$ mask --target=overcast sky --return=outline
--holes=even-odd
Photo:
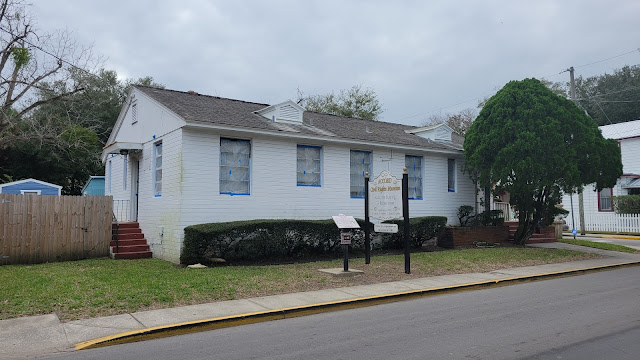
[[[557,74],[570,66],[576,67],[576,75],[588,76],[610,72],[625,65],[640,65],[640,0],[569,1],[559,0],[517,1],[359,1],[301,0],[296,1],[120,0],[35,0],[31,9],[40,30],[46,32],[64,28],[71,30],[78,42],[94,45],[94,51],[106,58],[104,66],[125,78],[149,76],[171,89],[272,104],[295,98],[298,88],[306,94],[323,94],[360,84],[375,90],[385,110],[380,120],[420,126],[430,115],[439,112],[453,112],[477,105],[478,99],[491,95],[509,81],[533,77],[568,82],[569,73]]]

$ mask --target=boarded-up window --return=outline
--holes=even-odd
[[[455,192],[456,190],[456,163],[455,159],[448,159],[448,192]]]
[[[321,147],[314,146],[297,145],[297,186],[321,186]]]
[[[249,140],[244,140],[221,138],[220,143],[220,193],[234,195],[250,195],[250,166],[251,144]]]
[[[422,156],[417,156],[405,155],[405,167],[407,168],[408,180],[408,193],[409,199],[423,199],[422,181],[423,177],[422,172]]]
[[[372,154],[368,151],[351,150],[350,155],[350,196],[353,198],[364,198],[364,188],[365,184],[364,181],[365,173],[367,172],[371,175],[373,174],[372,167]]]

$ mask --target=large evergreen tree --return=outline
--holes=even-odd
[[[516,243],[523,244],[530,238],[536,227],[550,224],[553,220],[555,205],[559,203],[562,192],[574,191],[589,183],[596,183],[598,188],[613,186],[622,172],[620,151],[615,141],[604,139],[596,123],[572,102],[555,94],[539,81],[535,79],[508,82],[496,95],[488,100],[466,134],[464,145],[465,155],[465,171],[483,187],[509,191],[511,204],[516,206],[519,216],[519,226],[515,238]]]

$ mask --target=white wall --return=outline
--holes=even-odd
[[[134,88],[132,94],[135,98],[134,102],[137,106],[137,122],[132,124],[132,102],[130,101],[125,104],[126,107],[123,120],[116,137],[113,141],[139,143],[145,143],[153,139],[153,136],[159,137],[183,126],[185,122],[180,118],[152,99],[143,93]]]
[[[222,135],[226,137],[251,140],[251,194],[231,196],[219,193],[220,134],[203,130],[183,129],[183,147],[182,180],[181,226],[213,222],[222,222],[255,219],[327,219],[340,213],[356,216],[360,218],[364,217],[364,199],[350,199],[349,187],[350,149],[373,151],[373,178],[383,170],[388,170],[397,177],[401,177],[405,163],[404,152],[380,148],[371,148],[270,138],[265,136],[248,138],[244,136]],[[461,171],[463,161],[461,154],[457,159],[457,192],[447,192],[447,163],[448,155],[411,152],[410,155],[423,155],[423,195],[426,200],[410,200],[410,217],[437,215],[448,216],[448,223],[457,224],[457,208],[461,205],[474,205],[475,195],[472,182]],[[296,186],[296,150],[298,144],[322,146],[322,187]]]
[[[143,154],[140,160],[138,210],[138,221],[155,257],[175,262],[179,262],[180,248],[183,230],[180,225],[182,166],[182,131],[179,129],[144,144]],[[154,191],[155,184],[154,179],[154,164],[153,160],[155,143],[162,141],[162,189],[161,196],[155,196]]]
[[[589,184],[584,187],[583,194],[585,221],[586,228],[589,229],[589,222],[594,220],[590,220],[588,217],[598,215],[597,219],[613,219],[616,214],[612,211],[598,211],[598,193],[595,189],[595,184]],[[573,196],[573,217],[572,219],[571,194],[564,194],[562,200],[562,207],[570,212],[564,220],[571,230],[575,221],[575,226],[576,230],[580,231],[579,200],[579,196],[576,192]],[[617,183],[613,188],[613,196],[627,195],[626,190],[621,188],[620,181],[619,179]]]
[[[131,169],[130,158],[127,156],[111,154],[107,156],[105,167],[105,195],[109,195],[113,196],[114,204],[114,212],[119,222],[126,222],[131,220],[130,216],[131,184]],[[111,172],[109,172],[109,163],[111,163]],[[126,174],[124,171],[126,165],[127,169]]]
[[[623,173],[628,174],[640,174],[640,138],[633,138],[629,139],[620,140],[620,144],[623,167]]]

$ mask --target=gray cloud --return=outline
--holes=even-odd
[[[640,2],[632,0],[604,1],[258,1],[103,1],[50,0],[35,3],[32,8],[41,29],[47,31],[67,27],[74,31],[78,40],[86,44],[93,43],[96,51],[108,58],[104,67],[115,70],[122,76],[135,78],[149,75],[169,88],[179,90],[195,90],[202,93],[251,101],[273,103],[295,97],[297,87],[309,94],[326,93],[362,84],[375,90],[384,104],[383,120],[418,125],[433,111],[455,111],[465,107],[475,107],[477,99],[491,94],[510,80],[547,76],[554,81],[567,81],[568,75],[557,75],[561,70],[614,56],[638,48],[637,16],[640,12]],[[578,75],[589,76],[640,62],[640,51],[617,59],[575,69]]]

